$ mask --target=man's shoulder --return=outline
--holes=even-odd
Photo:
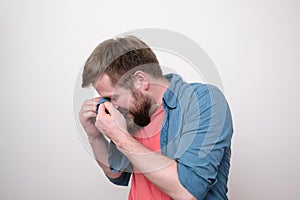
[[[191,103],[195,101],[206,102],[204,101],[209,101],[212,96],[215,96],[215,94],[219,94],[224,95],[221,91],[217,86],[210,84],[205,83],[197,82],[190,83],[183,80],[179,75],[175,74],[169,74],[165,77],[170,81],[170,85],[165,96],[170,97],[166,99],[169,101],[175,97],[180,103],[184,102],[188,102]]]
[[[195,82],[196,83],[189,83],[194,90],[196,92],[200,94],[209,93],[211,91],[219,91],[221,92],[219,88],[216,86],[211,84],[207,84]]]
[[[196,96],[199,102],[200,99],[205,100],[205,99],[208,100],[215,96],[217,94],[223,95],[222,91],[216,86],[211,84],[199,83],[200,82],[195,82],[193,83],[187,83],[190,88],[189,90],[183,90],[183,96],[188,95],[188,96],[193,95],[191,96]],[[192,94],[187,94],[186,92],[190,93]],[[202,100],[201,102],[203,102]]]

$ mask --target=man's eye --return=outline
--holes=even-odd
[[[116,96],[115,96],[111,98],[111,101],[117,101],[118,97]]]

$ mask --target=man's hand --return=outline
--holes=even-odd
[[[125,118],[113,105],[111,102],[105,102],[100,105],[98,111],[98,116],[97,114],[95,125],[99,131],[105,135],[107,137],[116,143],[120,138],[120,133],[123,134],[128,134],[127,130],[127,126]],[[104,110],[106,109],[109,113],[108,113]]]
[[[95,125],[95,121],[96,117],[97,116],[95,111],[96,109],[97,102],[98,102],[100,98],[98,97],[99,98],[95,98],[84,101],[84,102],[79,113],[79,118],[81,123],[87,134],[90,139],[94,139],[98,137],[99,135],[100,134]]]

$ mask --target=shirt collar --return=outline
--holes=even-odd
[[[165,105],[170,108],[173,109],[177,107],[177,103],[178,99],[180,86],[182,85],[183,81],[181,77],[179,75],[175,74],[168,74],[164,76],[170,83],[169,87],[168,88],[164,94],[162,98],[164,105]]]

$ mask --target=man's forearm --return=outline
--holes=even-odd
[[[109,167],[108,160],[108,146],[109,144],[106,138],[101,134],[96,138],[89,138],[89,141],[93,150],[94,155],[96,160],[98,164],[103,170],[107,177],[108,176],[110,178],[117,178],[123,173],[121,172],[112,172]]]
[[[161,154],[153,152],[144,146],[132,137],[128,135],[124,137],[116,144],[119,149],[131,162],[139,171],[134,173],[142,173],[153,183],[174,200],[184,199],[186,200],[191,199],[195,199],[181,184],[178,177],[177,162],[170,158]]]

